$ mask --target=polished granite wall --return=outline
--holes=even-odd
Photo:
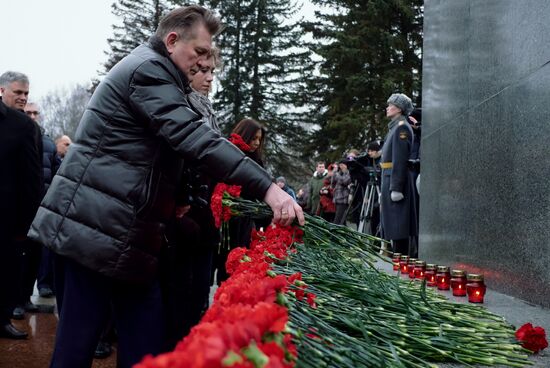
[[[423,121],[420,220],[420,259],[483,273],[492,289],[550,308],[550,14],[550,1],[542,0],[521,1],[513,0],[425,0],[423,67]]]

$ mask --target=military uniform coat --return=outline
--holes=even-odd
[[[386,136],[381,158],[382,174],[381,197],[381,221],[383,238],[390,240],[406,238],[417,235],[417,217],[415,193],[413,174],[408,167],[408,162],[413,144],[413,132],[411,127],[404,116],[399,116],[391,121],[388,126],[389,130]],[[397,202],[391,200],[391,191],[401,192],[405,198]],[[383,168],[391,163],[392,168]]]

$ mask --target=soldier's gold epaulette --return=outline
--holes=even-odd
[[[406,124],[405,120],[401,120],[400,122],[399,120],[398,126],[402,126]]]

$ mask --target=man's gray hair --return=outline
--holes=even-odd
[[[164,17],[161,20],[155,34],[158,37],[162,39],[171,32],[177,32],[179,36],[185,39],[190,39],[194,37],[190,32],[197,23],[202,23],[211,35],[216,36],[223,29],[220,20],[209,10],[197,5],[191,5],[189,6],[181,7],[173,10]]]
[[[0,86],[5,87],[7,87],[10,83],[15,82],[20,82],[25,84],[29,84],[29,80],[27,76],[24,74],[19,72],[11,71],[7,71],[0,76]]]

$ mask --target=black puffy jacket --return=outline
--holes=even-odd
[[[79,125],[76,136],[39,209],[29,232],[30,237],[39,241],[58,254],[68,257],[91,269],[116,279],[133,282],[146,282],[154,278],[165,225],[173,211],[175,194],[184,160],[190,165],[220,181],[241,185],[257,198],[263,198],[271,182],[271,176],[202,121],[200,116],[188,106],[186,97],[189,87],[185,77],[167,56],[162,46],[141,45],[115,66],[100,84],[91,99]]]

